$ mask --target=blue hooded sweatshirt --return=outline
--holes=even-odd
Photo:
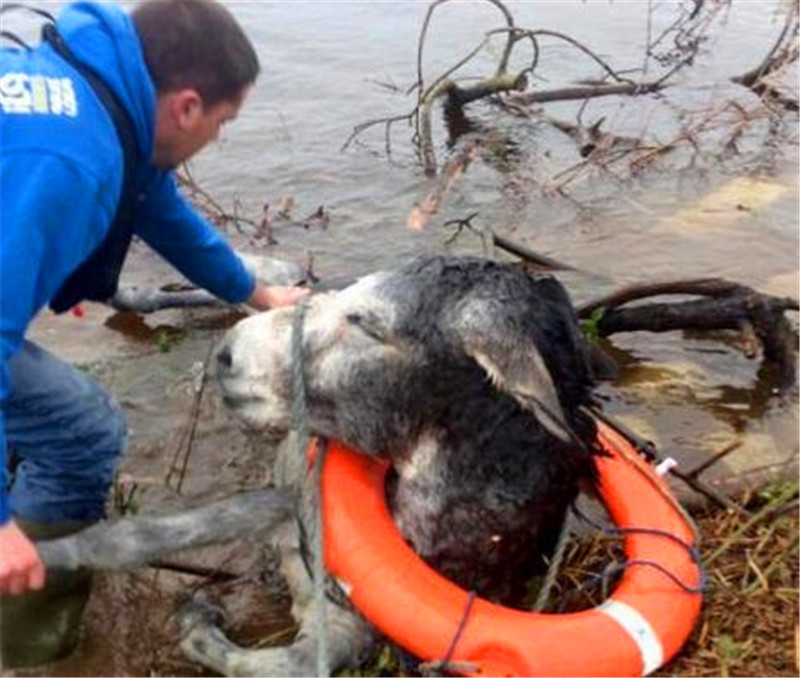
[[[30,51],[3,48],[0,63],[0,338],[0,406],[12,391],[6,363],[21,347],[28,326],[39,310],[53,298],[70,274],[91,254],[108,233],[121,193],[124,165],[123,153],[111,118],[89,85],[45,42]],[[248,300],[256,282],[220,234],[190,206],[178,192],[173,174],[151,166],[155,127],[156,94],[132,20],[115,5],[81,1],[66,7],[59,16],[57,29],[77,59],[97,72],[125,106],[132,119],[140,158],[137,185],[145,187],[138,197],[134,232],[194,283],[233,304]],[[5,424],[0,407],[0,525],[8,520]]]

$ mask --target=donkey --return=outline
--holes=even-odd
[[[217,354],[218,379],[225,404],[252,429],[269,438],[285,437],[291,427],[293,401],[292,344],[297,341],[306,385],[307,422],[313,434],[341,441],[365,454],[389,460],[392,469],[387,484],[387,500],[398,529],[420,556],[446,577],[486,598],[509,605],[519,600],[531,575],[543,571],[569,507],[581,488],[595,484],[595,422],[585,413],[592,389],[588,356],[568,294],[554,277],[528,274],[516,266],[476,258],[431,256],[417,259],[397,270],[372,274],[345,289],[312,297],[307,305],[302,336],[293,336],[293,309],[279,309],[245,319],[229,331]],[[300,533],[313,534],[305,461],[287,447],[278,454],[277,484],[300,497],[299,520],[282,521],[272,533],[293,598],[292,612],[301,628],[290,646],[251,651],[234,645],[219,629],[221,611],[207,599],[195,598],[182,607],[183,651],[189,657],[225,675],[313,675],[318,642],[311,605],[313,586]],[[328,660],[332,670],[358,663],[373,646],[376,635],[365,620],[337,595],[327,601],[329,623]]]

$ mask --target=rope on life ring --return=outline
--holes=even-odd
[[[610,456],[598,458],[601,497],[616,527],[625,533],[625,554],[629,563],[656,566],[627,568],[611,597],[594,609],[569,614],[542,614],[501,607],[479,598],[472,603],[469,619],[449,657],[454,667],[462,666],[466,675],[517,676],[597,676],[648,675],[674,656],[688,638],[700,613],[701,570],[694,551],[696,537],[664,480],[638,456],[626,440],[603,423],[598,423],[598,440]],[[396,529],[385,502],[385,478],[388,465],[331,441],[322,476],[327,566],[365,618],[400,646],[427,662],[445,656],[461,620],[470,595],[431,569],[410,548]]]

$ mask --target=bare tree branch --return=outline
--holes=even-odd
[[[407,226],[414,230],[421,230],[426,225],[430,218],[438,212],[441,202],[461,175],[476,156],[481,146],[481,141],[475,140],[469,144],[447,163],[441,177],[434,188],[421,203],[415,204],[407,220]]]
[[[577,312],[580,318],[590,320],[597,335],[606,336],[621,332],[642,331],[661,332],[690,329],[699,330],[733,330],[743,333],[743,352],[750,357],[755,355],[754,343],[761,344],[765,359],[775,364],[778,370],[780,388],[785,389],[795,384],[797,361],[797,335],[785,317],[785,311],[799,311],[800,307],[796,299],[775,297],[760,293],[746,286],[719,279],[696,279],[690,280],[651,283],[631,286],[578,307]],[[623,306],[632,301],[662,295],[688,295],[706,297],[698,300],[642,304],[629,307]],[[599,318],[593,316],[601,310]]]

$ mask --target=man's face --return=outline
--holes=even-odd
[[[222,126],[236,117],[250,88],[246,88],[234,101],[222,101],[205,109],[201,98],[195,90],[187,89],[161,95],[158,99],[156,117],[156,131],[153,158],[153,164],[162,169],[171,169],[193,156],[209,143],[218,139]]]

